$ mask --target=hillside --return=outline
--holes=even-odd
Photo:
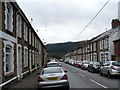
[[[47,44],[46,47],[48,55],[48,56],[52,57],[50,56],[57,58],[62,58],[63,55],[68,52],[72,50],[81,46],[82,44],[83,46],[83,43],[87,42],[85,41],[82,41],[78,42],[69,42],[61,43]]]

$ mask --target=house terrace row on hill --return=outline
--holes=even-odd
[[[117,19],[113,19],[111,25],[112,23],[112,28],[110,30],[106,31],[103,33],[97,36],[90,40],[89,40],[84,44],[78,48],[66,54],[65,53],[65,58],[68,58],[76,60],[83,60],[98,61],[102,63],[103,63],[109,60],[120,60],[120,21]]]
[[[19,80],[26,76],[30,74],[35,70],[42,67],[44,65],[46,58],[45,60],[46,54],[46,49],[42,42],[33,28],[22,10],[20,8],[16,2],[1,2],[0,0],[0,89],[8,86],[14,81]]]

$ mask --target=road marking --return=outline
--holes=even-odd
[[[77,73],[83,77],[85,77],[83,74],[79,73]]]
[[[104,88],[108,88],[107,87],[91,79],[89,80],[100,86]]]

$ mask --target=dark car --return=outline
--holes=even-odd
[[[100,62],[95,61],[91,61],[89,65],[88,66],[88,71],[91,72],[99,72],[101,64],[100,66]]]

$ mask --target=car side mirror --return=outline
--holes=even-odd
[[[67,71],[68,70],[64,70],[65,74]]]

